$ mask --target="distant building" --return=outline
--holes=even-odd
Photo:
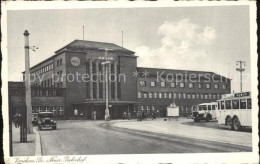
[[[104,119],[105,101],[105,79],[104,74],[105,70],[105,66],[101,64],[104,60],[105,48],[111,49],[108,54],[110,63],[108,69],[110,80],[108,84],[110,112],[111,119],[121,118],[123,112],[128,111],[135,117],[137,110],[142,110],[149,115],[152,110],[158,110],[162,116],[166,116],[166,107],[174,101],[180,106],[180,111],[181,115],[185,115],[190,112],[194,105],[205,102],[210,102],[219,99],[222,94],[230,93],[230,80],[212,72],[188,71],[137,67],[137,56],[131,51],[111,43],[94,42],[88,41],[76,40],[55,52],[54,55],[31,68],[32,80],[32,107],[33,112],[50,111],[54,113],[55,117],[65,119],[92,119],[94,110],[97,114],[97,119]],[[22,83],[9,82],[9,92],[12,96],[11,102],[13,107],[18,106],[21,101],[16,100],[18,96],[14,96],[15,92],[14,87],[20,88],[24,88]],[[184,76],[183,81],[174,79],[175,75]],[[197,77],[188,78],[189,74],[193,74]],[[26,94],[22,90],[18,95]],[[169,82],[169,75],[173,78]],[[39,78],[43,79],[41,84]],[[34,80],[34,75],[38,79]],[[200,76],[200,81],[196,80]]]

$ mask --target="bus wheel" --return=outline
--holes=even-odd
[[[233,126],[235,131],[236,129],[236,131],[241,129],[241,125],[239,120],[236,116],[233,120]]]
[[[206,118],[206,122],[209,122],[211,119],[210,115],[207,115]]]
[[[232,121],[230,117],[227,118],[227,123],[226,123],[229,130],[233,129]]]

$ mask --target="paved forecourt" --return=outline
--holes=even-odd
[[[198,139],[213,141],[238,145],[250,147],[252,147],[252,133],[233,131],[226,129],[221,129],[211,128],[192,126],[183,124],[181,124],[185,122],[194,121],[191,119],[179,118],[177,121],[173,119],[169,121],[164,121],[163,117],[155,120],[136,121],[122,122],[117,122],[112,125],[119,128],[124,128],[129,129],[149,132],[166,134],[191,138]]]

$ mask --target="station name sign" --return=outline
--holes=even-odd
[[[104,57],[98,57],[99,60],[106,60],[106,58]],[[112,57],[107,57],[107,60],[114,60],[114,58]]]
[[[234,97],[243,97],[250,96],[250,92],[243,92],[241,93],[236,93],[235,92]]]

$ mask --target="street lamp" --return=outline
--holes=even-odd
[[[106,103],[105,116],[105,120],[108,121],[110,120],[109,110],[108,99],[108,70],[107,68],[110,62],[109,60],[108,62],[108,52],[109,50],[113,50],[114,49],[110,49],[106,48],[101,50],[105,50],[105,61],[101,63],[101,65],[105,65],[105,69],[106,85]]]
[[[245,67],[245,62],[240,60],[241,61],[237,61],[236,65],[238,66],[239,63],[239,68],[236,68],[236,70],[240,72],[240,92],[242,92],[242,72],[246,70],[242,67],[242,65],[243,63]]]

